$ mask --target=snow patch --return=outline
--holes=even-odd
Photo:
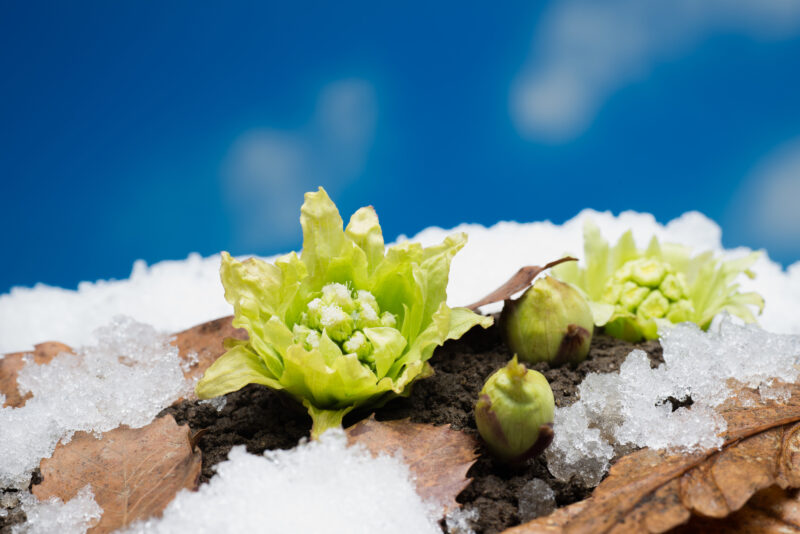
[[[754,325],[738,325],[727,317],[719,322],[717,331],[703,332],[694,324],[684,323],[661,334],[664,363],[653,369],[644,351],[636,350],[631,352],[617,373],[590,373],[579,386],[580,400],[568,407],[556,409],[554,425],[555,439],[545,454],[550,472],[561,481],[575,478],[590,487],[598,483],[607,470],[611,459],[636,447],[689,451],[719,447],[723,444],[719,433],[726,431],[726,423],[715,409],[735,393],[727,384],[731,378],[750,388],[758,389],[763,399],[778,399],[787,394],[775,382],[794,383],[800,374],[800,336],[772,334]],[[692,400],[691,406],[680,406],[681,401]]]
[[[20,492],[19,499],[23,510],[27,517],[27,522],[22,524],[13,526],[11,530],[12,534],[83,534],[101,518],[102,510],[95,500],[91,488],[88,484],[80,490],[74,498],[65,503],[54,497],[40,502],[35,496],[27,492]]]
[[[169,344],[169,338],[156,332],[153,328],[124,317],[117,317],[107,326],[96,331],[97,344],[79,349],[76,354],[63,353],[57,356],[47,365],[35,365],[30,355],[18,376],[18,387],[21,393],[31,392],[34,396],[21,408],[0,408],[0,481],[0,487],[27,488],[32,470],[37,467],[41,459],[51,455],[60,440],[68,441],[75,431],[106,432],[125,424],[134,429],[150,423],[157,413],[191,390],[192,384],[184,378],[177,348]]]
[[[346,436],[340,428],[325,433],[319,441],[303,442],[292,450],[267,451],[262,455],[247,454],[244,446],[233,446],[227,460],[216,466],[217,475],[195,492],[183,490],[166,508],[162,517],[136,523],[123,532],[129,534],[190,532],[194,534],[207,534],[268,531],[272,532],[357,533],[441,533],[437,520],[437,507],[422,501],[417,494],[407,467],[400,459],[383,455],[374,458],[360,446],[348,447]]]

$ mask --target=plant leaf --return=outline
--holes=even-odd
[[[797,460],[800,443],[800,385],[783,385],[791,396],[784,402],[762,401],[757,391],[743,388],[719,410],[728,424],[723,449],[683,454],[642,449],[620,459],[611,469],[608,476],[595,490],[589,499],[562,509],[551,517],[541,518],[507,531],[516,534],[547,532],[582,533],[631,532],[662,532],[679,526],[695,516],[723,518],[742,508],[755,493],[775,485],[785,488],[800,487],[800,464]]]
[[[223,345],[223,338],[232,338],[240,340],[248,339],[246,331],[232,326],[233,315],[206,322],[175,334],[173,344],[178,347],[180,358],[189,363],[188,370],[183,373],[188,379],[201,377],[212,363],[227,350]],[[188,396],[189,400],[196,398],[193,392]]]
[[[58,445],[51,458],[42,460],[40,467],[44,482],[33,487],[32,492],[41,500],[53,497],[66,501],[73,498],[84,485],[91,484],[95,499],[104,512],[100,522],[88,531],[96,534],[110,532],[136,521],[159,515],[181,489],[196,489],[201,470],[201,453],[191,451],[188,426],[178,426],[171,415],[167,415],[142,428],[133,429],[123,426],[103,434],[99,440],[89,433],[78,432],[69,443]]]
[[[346,430],[349,443],[362,445],[374,455],[382,454],[393,455],[399,452],[404,462],[408,465],[415,482],[418,494],[424,499],[442,505],[442,516],[461,507],[454,498],[472,482],[465,474],[477,459],[476,449],[479,444],[473,437],[447,427],[413,423],[406,419],[395,421],[378,422],[373,416],[354,425]]]
[[[32,354],[34,363],[40,365],[48,364],[55,356],[63,352],[74,353],[70,347],[62,343],[52,341],[37,344],[33,351],[8,354],[0,357],[0,394],[5,395],[6,400],[2,407],[22,407],[31,396],[30,392],[23,395],[18,391],[17,379],[18,373],[25,366],[24,358],[25,354]]]

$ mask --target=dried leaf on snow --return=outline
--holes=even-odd
[[[542,267],[538,266],[526,266],[521,268],[505,283],[485,297],[465,307],[471,310],[476,311],[479,307],[508,299],[514,294],[528,287],[534,279],[542,272],[550,268],[567,261],[577,261],[577,259],[572,257],[565,257],[549,263]]]
[[[418,494],[426,500],[438,503],[443,507],[443,514],[455,510],[460,506],[454,499],[472,481],[465,475],[477,458],[476,449],[478,445],[473,437],[445,426],[412,423],[406,419],[396,421],[378,422],[373,416],[354,425],[346,430],[349,442],[362,445],[375,455],[380,454],[392,455],[399,452],[414,477]]]
[[[40,500],[56,496],[65,501],[73,498],[82,487],[90,483],[97,503],[103,510],[102,519],[88,532],[97,533],[111,532],[135,521],[159,515],[182,488],[196,489],[201,469],[201,454],[191,451],[188,426],[178,426],[171,415],[167,415],[142,428],[132,429],[124,426],[105,433],[98,439],[89,433],[78,432],[68,444],[59,444],[51,458],[42,460],[40,466],[43,482],[31,490]]]
[[[8,354],[0,357],[0,394],[6,395],[6,401],[2,406],[17,408],[23,406],[31,394],[21,395],[18,389],[17,380],[19,372],[25,365],[24,358],[26,354],[32,354],[34,363],[40,365],[47,364],[57,355],[63,352],[73,352],[70,347],[62,343],[52,341],[37,344],[33,351]]]
[[[785,401],[762,401],[757,392],[743,388],[719,410],[728,423],[723,449],[683,454],[643,449],[621,458],[611,469],[608,476],[595,490],[589,499],[560,510],[551,516],[541,518],[507,531],[516,534],[548,532],[582,533],[663,532],[687,522],[693,516],[723,518],[741,509],[755,493],[775,485],[785,488],[800,487],[800,390],[800,385],[785,385],[786,391],[791,396]]]

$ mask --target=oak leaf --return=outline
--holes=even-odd
[[[19,372],[25,365],[25,355],[32,354],[34,364],[42,365],[47,364],[57,355],[63,352],[74,353],[70,347],[62,343],[52,341],[36,344],[33,351],[8,354],[0,357],[0,394],[5,395],[7,401],[1,406],[18,408],[24,406],[26,402],[31,396],[31,392],[21,395],[18,389],[17,380]]]
[[[608,475],[587,500],[571,505],[552,514],[506,531],[510,534],[529,534],[543,532],[584,533],[664,532],[684,524],[693,517],[724,518],[741,509],[756,493],[769,487],[792,488],[800,486],[800,422],[800,385],[782,385],[788,395],[786,401],[762,400],[756,390],[742,388],[718,410],[728,423],[722,449],[680,454],[643,448],[622,458],[612,466]]]
[[[133,429],[123,426],[103,434],[99,439],[90,433],[78,432],[67,444],[59,443],[51,458],[42,460],[40,466],[43,482],[33,487],[32,491],[40,500],[55,497],[65,501],[72,499],[82,487],[90,483],[96,501],[103,510],[101,521],[88,531],[96,534],[111,532],[135,521],[159,516],[180,489],[197,489],[201,467],[201,453],[193,451],[190,445],[188,426],[178,426],[171,415],[167,415],[142,428]]]
[[[425,500],[436,503],[442,507],[443,515],[460,507],[454,498],[472,482],[465,474],[476,461],[478,443],[473,437],[445,426],[435,426],[426,424],[412,423],[408,419],[380,422],[374,419],[374,415],[346,429],[349,443],[356,443],[362,445],[374,455],[383,454],[393,455],[399,453],[411,472],[419,495]]]

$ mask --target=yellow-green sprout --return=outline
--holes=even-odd
[[[272,264],[253,258],[241,263],[223,251],[220,273],[227,301],[234,306],[234,326],[246,329],[250,337],[247,341],[226,340],[228,351],[211,366],[196,386],[197,397],[205,399],[223,395],[253,383],[284,391],[305,405],[313,421],[312,437],[316,438],[329,428],[341,425],[342,417],[358,406],[377,407],[394,396],[407,394],[413,381],[433,373],[428,361],[437,345],[460,337],[475,325],[491,326],[492,320],[463,308],[449,308],[445,301],[451,258],[466,244],[466,234],[449,235],[441,244],[425,248],[415,243],[403,243],[386,248],[377,217],[372,207],[361,208],[353,214],[345,230],[338,210],[322,187],[315,193],[307,193],[301,211],[304,246],[301,254],[291,253],[279,258]]]
[[[754,310],[762,311],[764,304],[763,298],[755,292],[739,293],[739,284],[734,281],[741,274],[754,277],[749,269],[758,257],[757,251],[739,259],[722,261],[709,251],[692,257],[689,247],[677,244],[661,244],[654,236],[645,251],[637,249],[631,231],[625,232],[615,246],[611,247],[594,224],[587,221],[584,227],[584,268],[574,261],[558,265],[552,271],[554,276],[579,288],[587,296],[595,323],[612,336],[634,342],[643,339],[657,339],[659,327],[686,321],[693,322],[707,330],[716,314],[726,311],[748,322],[755,322]]]

